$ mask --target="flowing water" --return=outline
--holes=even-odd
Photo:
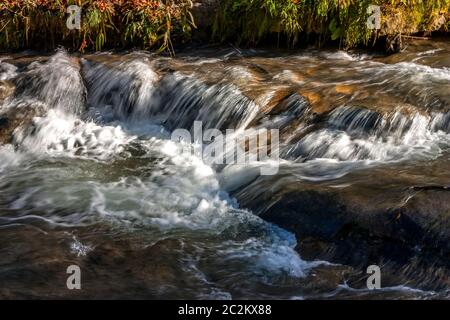
[[[314,184],[315,188],[343,188],[350,193],[364,193],[380,202],[398,201],[395,191],[405,185],[449,185],[450,107],[450,46],[448,42],[414,43],[404,52],[387,58],[374,54],[331,51],[272,52],[228,49],[196,49],[168,59],[141,52],[117,54],[74,55],[61,51],[49,56],[22,54],[0,56],[0,89],[11,90],[0,102],[1,125],[17,124],[9,131],[4,131],[0,154],[0,296],[4,298],[203,298],[226,299],[266,298],[287,299],[330,298],[448,298],[446,285],[436,288],[394,281],[380,290],[372,291],[349,284],[348,279],[362,276],[349,265],[302,258],[295,235],[263,219],[237,199],[266,208],[272,204],[259,201],[257,196],[275,188],[282,190],[295,182]],[[232,129],[242,133],[261,128],[280,129],[280,161],[278,174],[259,179],[258,165],[208,165],[199,156],[179,152],[186,143],[169,139],[174,129],[194,130],[194,121],[202,121],[203,128]],[[66,289],[67,266],[77,264],[82,269],[82,291]],[[397,181],[385,182],[388,176],[396,176]]]

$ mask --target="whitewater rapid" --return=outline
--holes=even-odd
[[[208,166],[198,155],[182,153],[183,144],[170,139],[170,133],[177,128],[192,130],[194,121],[202,121],[204,128],[235,129],[239,132],[264,127],[282,129],[281,159],[278,165],[296,172],[299,178],[314,181],[337,179],[357,169],[394,162],[436,159],[449,149],[450,117],[447,111],[416,110],[404,113],[402,106],[393,111],[387,112],[346,105],[337,106],[318,127],[305,120],[318,116],[305,99],[292,96],[281,111],[274,115],[262,113],[263,105],[272,99],[276,92],[264,92],[265,98],[251,99],[243,86],[254,81],[254,70],[245,66],[226,69],[231,81],[212,82],[213,74],[178,71],[168,72],[160,66],[163,62],[141,53],[129,55],[116,60],[100,55],[89,58],[78,58],[61,50],[44,62],[34,62],[21,69],[0,60],[0,80],[14,82],[16,93],[3,101],[0,111],[34,108],[41,110],[27,124],[14,129],[10,143],[0,146],[0,206],[4,211],[0,217],[1,226],[29,224],[43,230],[47,228],[74,228],[106,223],[121,232],[143,232],[149,239],[143,239],[144,247],[172,237],[191,244],[195,252],[182,256],[183,270],[209,289],[198,297],[232,298],[233,294],[211,280],[223,273],[237,281],[257,282],[262,286],[283,287],[283,283],[293,284],[309,275],[316,267],[329,265],[323,261],[304,262],[296,250],[297,240],[293,234],[263,220],[242,208],[229,193],[247,184],[258,176],[258,165],[228,165],[220,167]],[[358,65],[355,69],[361,74],[372,73],[374,82],[384,82],[379,77],[395,72],[399,77],[408,78],[409,84],[426,79],[440,82],[448,80],[448,70],[402,62],[381,67],[341,53],[326,58],[365,64],[364,70]],[[84,244],[75,239],[71,246],[88,257],[96,249],[95,242]],[[274,80],[292,81],[294,71],[284,70]],[[205,251],[208,255],[210,275],[202,270],[202,261]],[[192,65],[201,65],[218,61],[204,61],[200,64],[194,60]],[[394,84],[392,88],[403,90],[402,84]],[[423,93],[418,102],[422,103],[427,99]]]
[[[316,263],[304,262],[295,251],[296,240],[292,234],[266,222],[244,210],[221,188],[217,173],[196,156],[180,153],[182,146],[168,139],[164,126],[142,124],[143,111],[149,102],[147,94],[153,90],[154,75],[145,63],[131,63],[122,71],[134,80],[119,78],[117,82],[98,79],[99,74],[107,78],[108,72],[101,74],[95,68],[86,73],[88,82],[100,83],[89,89],[95,110],[90,110],[87,117],[82,115],[80,103],[84,99],[86,90],[82,81],[80,70],[74,65],[71,57],[62,51],[43,64],[35,64],[18,77],[18,83],[27,87],[4,108],[15,108],[22,100],[45,105],[46,114],[33,118],[30,126],[14,130],[12,143],[1,147],[0,187],[3,193],[2,202],[12,214],[2,215],[1,224],[44,223],[52,227],[79,227],[106,221],[119,229],[142,230],[146,232],[156,232],[167,238],[172,233],[189,238],[202,233],[210,237],[216,258],[226,265],[240,264],[240,271],[263,277],[266,272],[294,277],[303,277]],[[110,90],[112,85],[119,88],[133,100],[133,115],[128,119],[125,106],[129,101],[119,101],[113,118],[98,101],[104,99],[101,93]],[[20,193],[16,192],[16,185],[24,185]],[[231,297],[225,291],[218,296]],[[138,87],[132,81],[140,81]],[[92,80],[90,72],[97,77]]]

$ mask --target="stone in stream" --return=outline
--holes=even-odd
[[[450,193],[448,187],[450,172],[445,171],[446,161],[442,160],[439,164],[434,164],[428,168],[404,168],[400,171],[397,167],[369,169],[354,172],[336,182],[310,182],[297,180],[292,174],[280,172],[277,177],[262,176],[249,185],[234,193],[241,206],[249,209],[262,218],[294,233],[298,241],[297,249],[303,259],[310,260],[318,259],[352,266],[364,273],[369,265],[375,264],[380,266],[385,280],[384,285],[396,285],[408,282],[408,285],[428,290],[439,290],[450,287]],[[431,186],[423,185],[434,171],[439,169],[443,176],[433,179],[437,182]],[[364,283],[354,280],[356,287],[364,287]],[[413,170],[424,171],[419,174]]]
[[[32,104],[23,103],[22,105],[15,107],[7,108],[4,112],[0,112],[0,144],[11,143],[13,138],[14,131],[19,127],[25,128],[31,126],[34,117],[43,116],[46,112],[46,107],[38,103]]]
[[[2,81],[0,81],[0,105],[9,97],[13,95],[14,91],[14,85],[10,82],[6,80]]]

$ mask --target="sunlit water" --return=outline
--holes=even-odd
[[[329,185],[352,184],[351,173],[395,170],[396,166],[413,166],[419,182],[446,180],[449,174],[448,153],[450,142],[450,68],[448,44],[437,42],[434,49],[419,46],[399,55],[386,58],[372,54],[314,51],[292,53],[255,51],[239,52],[227,49],[188,52],[175,58],[161,58],[142,52],[77,56],[61,51],[46,57],[19,55],[0,57],[0,80],[13,85],[16,91],[2,102],[1,113],[20,113],[24,110],[38,110],[31,121],[15,129],[10,140],[0,148],[0,296],[26,298],[76,297],[127,298],[270,298],[293,299],[322,298],[423,298],[446,297],[446,291],[435,292],[398,283],[376,292],[349,286],[346,280],[357,272],[348,266],[321,261],[306,261],[295,248],[298,239],[291,233],[263,220],[239,205],[232,192],[248,185],[259,174],[258,167],[241,165],[209,166],[198,156],[179,153],[184,144],[170,140],[170,133],[177,128],[192,129],[195,120],[202,121],[204,128],[231,129],[280,128],[280,173],[249,191],[256,194],[274,186],[288,175],[290,180],[316,182]],[[83,273],[82,291],[66,290],[66,267],[72,264],[80,265]],[[422,163],[433,163],[443,168],[436,177],[421,172]],[[311,126],[310,118],[326,116],[322,126]]]

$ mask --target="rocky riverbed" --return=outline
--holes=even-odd
[[[0,296],[4,298],[272,298],[353,298],[448,298],[449,283],[450,145],[450,47],[447,41],[411,41],[405,51],[388,57],[368,52],[309,50],[296,52],[252,50],[218,47],[184,51],[175,58],[160,57],[144,52],[104,53],[80,55],[59,51],[52,55],[16,54],[0,56],[0,240]],[[196,154],[179,154],[187,145],[170,139],[175,129],[195,130],[195,121],[201,121],[203,129],[234,130],[242,136],[263,129],[279,129],[279,159],[275,174],[260,175],[261,167],[274,167],[273,161],[252,162],[245,164],[210,164]],[[83,291],[66,289],[67,265],[78,264],[83,272]],[[376,264],[381,268],[382,290],[367,290],[367,266]],[[243,141],[247,157],[257,150]]]

